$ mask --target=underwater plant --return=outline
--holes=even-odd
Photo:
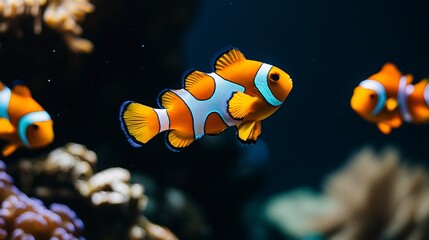
[[[77,23],[84,20],[85,15],[94,11],[94,5],[89,2],[89,0],[0,0],[0,32],[3,33],[13,28],[19,37],[23,35],[20,25],[23,21],[29,18],[33,21],[33,29],[35,34],[40,34],[42,31],[42,23],[57,32],[60,33],[70,50],[77,52],[90,53],[94,47],[91,41],[79,37],[83,31],[82,27]]]
[[[1,206],[0,211],[0,239],[8,239],[12,240],[25,239],[34,239],[43,240],[54,239],[65,240],[84,239],[81,235],[84,226],[82,221],[76,216],[75,212],[65,205],[54,203],[47,209],[40,200],[34,198],[30,198],[19,190],[14,186],[12,177],[5,172],[6,168],[4,162],[0,161],[0,202]]]

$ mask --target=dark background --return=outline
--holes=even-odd
[[[304,184],[318,184],[321,176],[344,161],[351,153],[367,143],[378,147],[389,144],[401,148],[405,157],[427,162],[427,138],[429,127],[407,124],[385,137],[376,127],[359,118],[351,109],[349,103],[354,87],[369,76],[378,71],[385,62],[390,61],[396,64],[403,73],[412,73],[417,81],[429,76],[429,55],[428,32],[429,28],[428,5],[426,1],[276,1],[243,1],[203,1],[196,19],[184,36],[186,68],[192,67],[209,71],[211,54],[224,45],[232,44],[240,48],[248,58],[260,60],[279,66],[291,75],[294,81],[294,87],[290,95],[281,108],[276,114],[263,122],[263,133],[261,137],[267,142],[271,153],[269,191],[278,191],[292,186]]]
[[[96,49],[89,55],[71,53],[58,34],[45,27],[41,35],[35,35],[29,30],[21,40],[10,34],[1,35],[0,64],[1,80],[7,83],[19,78],[29,85],[35,99],[41,103],[54,119],[56,138],[54,143],[47,148],[34,151],[20,150],[5,161],[13,161],[23,156],[36,156],[69,142],[80,143],[97,152],[99,158],[98,169],[119,166],[150,176],[162,186],[176,187],[188,194],[201,208],[213,229],[210,234],[216,239],[239,238],[243,236],[241,222],[242,208],[249,199],[264,199],[274,193],[305,185],[319,187],[325,176],[343,164],[352,153],[367,144],[379,148],[389,145],[398,147],[406,159],[427,164],[429,124],[420,126],[405,124],[387,136],[381,134],[375,126],[359,118],[350,108],[349,102],[354,86],[374,73],[387,61],[395,62],[402,72],[414,74],[416,81],[429,76],[429,4],[423,0],[342,1],[338,0],[324,1],[236,0],[232,1],[214,0],[154,0],[150,1],[118,0],[114,1],[95,1],[96,11],[88,16],[83,25],[85,37],[93,41]],[[276,65],[290,74],[294,82],[293,90],[277,113],[262,122],[261,142],[255,145],[244,146],[236,141],[235,130],[231,129],[215,137],[205,137],[180,153],[171,153],[164,144],[164,133],[156,137],[141,149],[134,149],[128,144],[119,127],[118,114],[120,104],[126,100],[132,100],[156,107],[157,94],[165,88],[180,88],[182,72],[191,68],[210,72],[216,52],[228,45],[235,45],[249,58]]]

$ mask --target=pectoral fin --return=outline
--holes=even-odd
[[[6,157],[10,155],[14,152],[15,152],[18,147],[18,145],[14,144],[9,144],[5,146],[2,151],[2,155]]]
[[[398,105],[398,103],[394,98],[391,98],[387,99],[386,103],[386,107],[388,111],[392,111],[396,109]]]
[[[377,125],[379,129],[382,133],[388,135],[386,134],[390,134],[391,130],[391,127],[386,123],[380,123]]]
[[[397,128],[401,126],[403,121],[402,120],[400,116],[396,116],[398,117],[395,117],[387,123],[393,128]]]
[[[257,98],[246,94],[242,92],[235,92],[232,97],[228,102],[228,111],[233,118],[238,120],[242,120],[243,119],[252,111],[252,107],[253,105],[257,100]]]
[[[246,121],[248,122],[243,122],[241,123],[237,126],[238,130],[238,136],[240,140],[241,141],[245,143],[251,143],[256,142],[257,139],[261,133],[261,122],[259,121]]]

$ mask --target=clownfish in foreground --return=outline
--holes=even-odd
[[[29,90],[26,86],[19,84],[10,89],[0,82],[0,139],[4,140],[7,142],[2,151],[3,156],[7,156],[11,154],[19,147],[23,146],[29,148],[36,148],[45,146],[51,143],[54,137],[53,128],[53,122],[47,112],[33,99]]]
[[[135,102],[127,101],[122,104],[120,111],[120,117],[121,127],[131,145],[135,147],[140,147],[160,132],[167,131],[166,142],[170,149],[176,151],[186,147],[196,140],[206,134],[213,135],[219,134],[229,126],[237,126],[239,139],[244,142],[249,143],[256,141],[261,132],[261,121],[275,112],[286,98],[292,89],[292,80],[289,75],[277,67],[264,63],[246,59],[238,49],[231,48],[215,60],[214,72],[206,73],[195,70],[187,74],[184,78],[184,88],[176,90],[167,90],[160,94],[160,108],[152,108]]]
[[[413,80],[413,76],[409,74],[403,76],[396,66],[391,63],[386,63],[379,72],[371,76],[367,79],[361,82],[355,89],[351,101],[351,108],[355,111],[363,118],[369,122],[376,123],[380,131],[385,134],[389,134],[392,128],[397,128],[401,126],[404,121],[418,124],[429,123],[429,81],[426,79],[422,80],[416,84],[411,84]]]

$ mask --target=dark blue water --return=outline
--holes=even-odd
[[[358,83],[374,73],[387,61],[395,63],[403,73],[413,73],[416,81],[429,76],[428,13],[428,4],[423,1],[325,1],[249,1],[202,1],[197,17],[183,38],[186,54],[186,67],[211,71],[210,60],[213,52],[226,45],[231,44],[241,49],[248,58],[267,62],[279,66],[291,75],[295,84],[290,95],[278,112],[273,116],[263,121],[261,138],[267,143],[272,155],[270,162],[270,181],[265,191],[279,191],[292,186],[310,184],[317,185],[326,173],[345,161],[352,152],[367,144],[377,147],[392,145],[402,150],[405,157],[423,162],[428,162],[426,146],[429,126],[418,126],[406,124],[388,136],[381,134],[375,126],[362,120],[351,110],[349,102],[353,89]]]

